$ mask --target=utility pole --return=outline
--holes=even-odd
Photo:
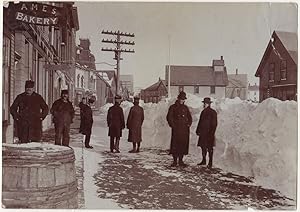
[[[121,36],[128,37],[134,37],[136,36],[132,33],[126,33],[118,31],[104,31],[103,29],[102,34],[105,34],[112,35],[116,36],[115,40],[109,39],[111,40],[105,39],[103,39],[102,42],[105,43],[111,43],[116,45],[115,48],[102,48],[102,51],[113,51],[115,54],[115,58],[114,58],[117,62],[116,66],[117,72],[116,92],[116,96],[119,92],[120,84],[120,60],[122,60],[121,56],[121,52],[131,53],[135,53],[135,51],[130,49],[124,49],[123,50],[122,45],[135,45],[134,41],[129,41],[121,40]]]

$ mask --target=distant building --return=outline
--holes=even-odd
[[[108,101],[107,102],[110,92],[110,87],[111,89],[109,82],[103,77],[98,73],[96,73],[97,78],[96,79],[96,89],[97,97],[98,97],[96,102],[95,103],[95,107],[98,108],[99,108],[107,103]]]
[[[228,77],[223,57],[222,55],[220,60],[213,60],[212,66],[177,66],[171,65],[170,67],[171,73],[170,77],[171,83],[170,82],[171,94],[172,97],[177,96],[180,91],[184,91],[201,97],[208,96],[216,98],[221,98],[225,97],[225,88],[228,84]],[[168,72],[169,67],[166,65],[166,86],[168,86]]]
[[[255,75],[255,76],[260,78],[259,87],[259,94],[260,102],[270,97],[273,97],[282,100],[297,100],[297,71],[298,49],[297,33],[274,31],[267,47],[265,51]]]
[[[248,83],[247,74],[240,74],[238,73],[238,69],[236,69],[236,74],[228,74],[228,84],[226,87],[226,93],[225,97],[228,98],[232,99],[236,97],[238,97],[242,100],[247,100],[248,90]]]
[[[132,96],[134,92],[134,90],[133,75],[120,75],[120,84],[124,90],[127,90]]]
[[[250,85],[250,84],[249,82],[248,89],[248,100],[252,101],[253,102],[258,102],[259,100],[259,87],[255,82],[255,85]]]
[[[99,75],[100,76],[107,81],[110,87],[107,98],[107,103],[114,103],[114,99],[116,92],[116,82],[117,78],[116,74],[114,70],[97,70],[97,72]]]
[[[159,78],[158,82],[150,86],[145,89],[142,89],[140,92],[140,98],[146,103],[150,102],[155,103],[157,103],[162,100],[162,98],[166,97],[167,95],[167,88],[165,84],[165,81]]]

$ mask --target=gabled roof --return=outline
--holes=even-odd
[[[228,74],[228,83],[227,87],[234,88],[246,88],[248,84],[247,74]]]
[[[187,85],[196,86],[194,85],[203,86],[226,86],[228,83],[228,81],[226,69],[224,71],[220,71],[216,72],[214,71],[212,66],[170,66],[171,72],[171,85],[182,85],[189,86]],[[168,79],[168,66],[166,66],[166,79]],[[168,84],[168,80],[167,83],[165,84]]]
[[[165,85],[164,80],[159,80],[159,81],[150,86],[143,90],[152,91],[154,91],[158,89],[161,85],[165,87],[167,89]]]
[[[109,79],[109,80],[113,78],[114,76],[115,78],[115,71],[113,70],[98,70],[95,72],[99,72],[106,73]]]
[[[96,76],[101,80],[106,83],[107,86],[110,87],[111,87],[111,85],[107,79],[104,79],[106,78],[102,76],[98,73],[96,73]]]
[[[297,66],[298,62],[298,37],[297,33],[289,32],[278,31],[274,31],[266,49],[263,56],[255,75],[257,78],[259,75],[260,71],[264,65],[265,61],[269,51],[273,49],[272,37],[274,39],[273,42],[276,42],[276,39],[279,39]]]

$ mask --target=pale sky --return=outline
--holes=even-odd
[[[80,29],[77,34],[77,38],[89,38],[91,42],[91,50],[96,59],[96,63],[106,62],[115,65],[114,53],[101,51],[102,47],[113,47],[113,44],[106,44],[101,42],[103,38],[109,38],[113,37],[101,34],[102,30],[116,31],[118,30],[135,34],[135,38],[126,38],[135,41],[135,46],[127,46],[123,48],[134,48],[136,53],[123,53],[120,74],[134,74],[134,87],[144,88],[158,81],[159,76],[165,80],[165,65],[169,65],[169,45],[168,36],[170,36],[170,47],[171,52],[170,61],[171,65],[193,65],[206,66],[211,65],[213,59],[219,59],[222,54],[229,74],[235,73],[235,69],[239,68],[239,73],[248,74],[248,80],[251,84],[259,81],[254,75],[269,41],[273,30],[297,32],[297,5],[292,3],[204,3],[198,2],[188,3],[179,2],[175,3],[125,2],[75,2],[78,8]],[[97,64],[97,69],[112,69],[113,67],[102,64]]]

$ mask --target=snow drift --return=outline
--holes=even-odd
[[[276,99],[270,98],[259,104],[253,103],[237,99],[227,99],[213,100],[212,108],[216,110],[218,114],[218,126],[216,132],[216,144],[214,165],[224,170],[242,175],[253,177],[258,184],[268,188],[272,188],[296,200],[297,142],[297,103],[293,101],[281,101]],[[166,120],[166,117],[169,106],[175,102],[175,98],[156,104],[140,102],[145,111],[145,120],[143,126],[143,147],[156,147],[165,149],[169,149],[170,143],[171,131]],[[193,123],[191,127],[190,142],[190,154],[197,163],[201,158],[196,147],[198,137],[195,133],[200,114],[202,110],[202,102],[203,98],[188,94],[186,104],[189,108],[193,118]],[[123,102],[121,106],[123,107],[126,119],[132,103],[127,102]],[[107,110],[109,106],[105,105],[102,110]]]

